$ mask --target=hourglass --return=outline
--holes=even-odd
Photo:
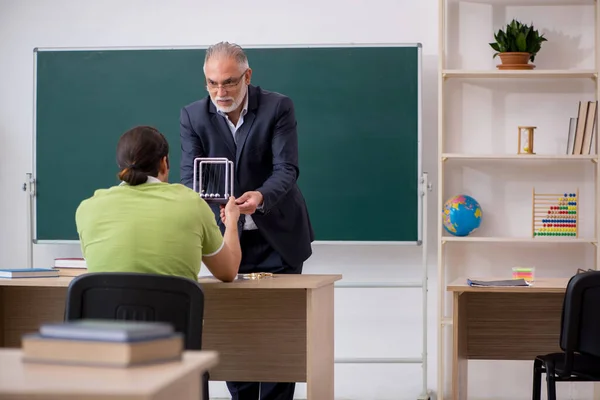
[[[195,158],[194,162],[193,183],[193,190],[198,193],[207,203],[225,204],[233,193],[234,169],[233,162],[225,158]]]
[[[531,126],[518,126],[518,154],[534,154],[534,130],[537,127]]]

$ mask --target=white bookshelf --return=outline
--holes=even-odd
[[[438,367],[437,400],[449,399],[452,373],[451,355],[452,347],[452,298],[447,291],[447,285],[468,270],[462,263],[466,260],[481,260],[496,247],[502,250],[502,261],[510,260],[515,264],[507,265],[503,275],[510,274],[510,268],[523,261],[518,249],[525,249],[528,261],[537,253],[549,255],[553,252],[578,251],[586,252],[586,265],[566,265],[563,275],[572,274],[577,267],[599,269],[600,254],[597,250],[600,216],[598,204],[600,200],[600,166],[598,162],[598,129],[594,133],[592,155],[565,155],[569,121],[563,108],[568,108],[572,117],[576,117],[576,101],[598,100],[600,96],[598,77],[600,63],[599,32],[600,11],[596,0],[439,0],[438,127],[438,204],[437,219],[438,279]],[[579,201],[587,203],[581,224],[586,224],[577,238],[531,237],[531,225],[523,218],[523,228],[512,234],[491,228],[465,237],[450,236],[443,228],[442,211],[445,201],[453,195],[466,194],[489,199],[494,197],[488,193],[477,193],[477,178],[482,182],[482,191],[496,190],[501,203],[505,197],[512,201],[511,206],[500,207],[500,213],[513,207],[523,214],[531,207],[531,187],[552,185],[552,179],[568,188],[570,174],[576,174],[578,188],[582,185]],[[540,32],[551,31],[537,56],[534,70],[499,70],[494,67],[501,60],[492,58],[493,51],[488,44],[494,40],[493,33],[514,18],[534,25]],[[571,45],[576,54],[570,66],[556,50],[560,47],[557,41],[551,42],[552,34],[559,35],[562,28],[559,18],[564,17],[567,28],[592,29],[577,26],[577,11],[594,24],[590,35],[580,35],[580,42]],[[536,91],[543,108],[553,101],[559,104],[548,113],[548,121],[526,115],[528,111],[522,110],[524,123],[515,123],[520,117],[519,106],[528,102],[519,98],[522,87],[529,88],[551,84],[552,89]],[[534,139],[536,154],[531,155],[517,154],[517,125],[541,126],[543,133],[537,133]],[[500,127],[493,123],[476,124],[471,116],[470,109],[476,101],[468,99],[477,94],[492,104],[484,103],[482,112],[501,120]],[[477,147],[469,142],[468,134],[476,136],[494,135],[492,144]],[[500,217],[485,219],[490,213],[482,203],[483,213],[482,225],[499,223]],[[457,17],[461,12],[481,12],[481,18],[471,15]],[[478,19],[484,21],[469,31],[469,23]],[[564,134],[564,150],[560,152],[560,132]],[[508,225],[518,226],[520,216],[514,217]],[[544,275],[544,268],[536,265],[536,276]],[[569,45],[570,35],[557,36]],[[554,137],[548,138],[543,132],[553,131]],[[470,190],[461,192],[461,185],[470,186]],[[497,186],[511,187],[504,193]],[[466,169],[469,178],[459,176]],[[563,253],[557,259],[569,259]],[[511,170],[516,178],[511,182]]]

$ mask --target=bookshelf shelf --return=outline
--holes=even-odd
[[[591,238],[563,238],[541,237],[536,238],[526,237],[469,237],[471,236],[464,237],[442,236],[442,242],[469,242],[502,243],[525,243],[530,244],[534,243],[547,244],[554,244],[558,243],[563,244],[596,244],[598,240]]]
[[[442,161],[455,160],[495,160],[518,161],[587,161],[595,163],[599,160],[597,155],[588,155],[546,154],[535,155],[521,154],[472,154],[450,153],[442,153]]]
[[[461,2],[466,3],[485,4],[499,6],[545,6],[543,7],[552,6],[562,6],[593,5],[596,0],[448,0],[448,3],[454,3]]]
[[[599,269],[600,253],[597,249],[600,235],[600,169],[598,145],[598,112],[600,61],[600,0],[439,0],[438,73],[438,200],[437,238],[438,270],[438,400],[452,399],[452,372],[457,366],[450,362],[454,337],[452,295],[447,290],[449,284],[466,275],[495,274],[494,269],[506,280],[506,266],[534,264],[540,269],[535,273],[542,276],[564,264]],[[581,189],[585,195],[577,199],[582,206],[577,212],[584,232],[577,237],[530,237],[522,224],[532,224],[532,197],[526,191],[532,188],[550,188],[547,193],[561,193],[571,187]],[[548,39],[535,60],[536,68],[531,70],[499,70],[488,42],[494,41],[493,33],[513,18],[535,25]],[[447,199],[460,194],[470,195],[483,205],[482,230],[463,237],[453,236],[443,228],[443,210]],[[518,126],[536,126],[534,154],[517,154]],[[568,269],[562,273],[566,276],[573,273]]]
[[[445,69],[441,72],[444,79],[454,78],[471,79],[481,79],[485,78],[490,79],[508,78],[515,79],[554,79],[558,78],[563,79],[596,79],[599,72],[592,70],[550,70],[538,69],[521,71],[519,70],[469,70]]]

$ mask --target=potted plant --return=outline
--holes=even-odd
[[[528,63],[534,61],[536,55],[541,48],[542,43],[548,40],[537,31],[532,24],[530,25],[524,24],[514,19],[508,25],[507,23],[505,30],[501,29],[494,35],[495,41],[489,44],[496,52],[493,57],[499,56],[502,62],[496,67],[500,69],[532,69],[536,66]]]

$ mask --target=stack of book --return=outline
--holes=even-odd
[[[116,367],[127,367],[136,365],[180,360],[183,352],[183,335],[174,331],[172,325],[159,322],[147,322],[85,319],[76,321],[42,325],[38,333],[23,335],[22,340],[23,362]]]
[[[593,147],[592,145],[596,126],[598,102],[596,101],[589,101],[585,102],[579,102],[578,111],[578,116],[570,118],[566,155],[588,155],[592,154]]]
[[[83,274],[87,272],[87,266],[86,262],[84,258],[55,258],[54,263],[54,269],[58,271],[60,276],[74,277]]]

